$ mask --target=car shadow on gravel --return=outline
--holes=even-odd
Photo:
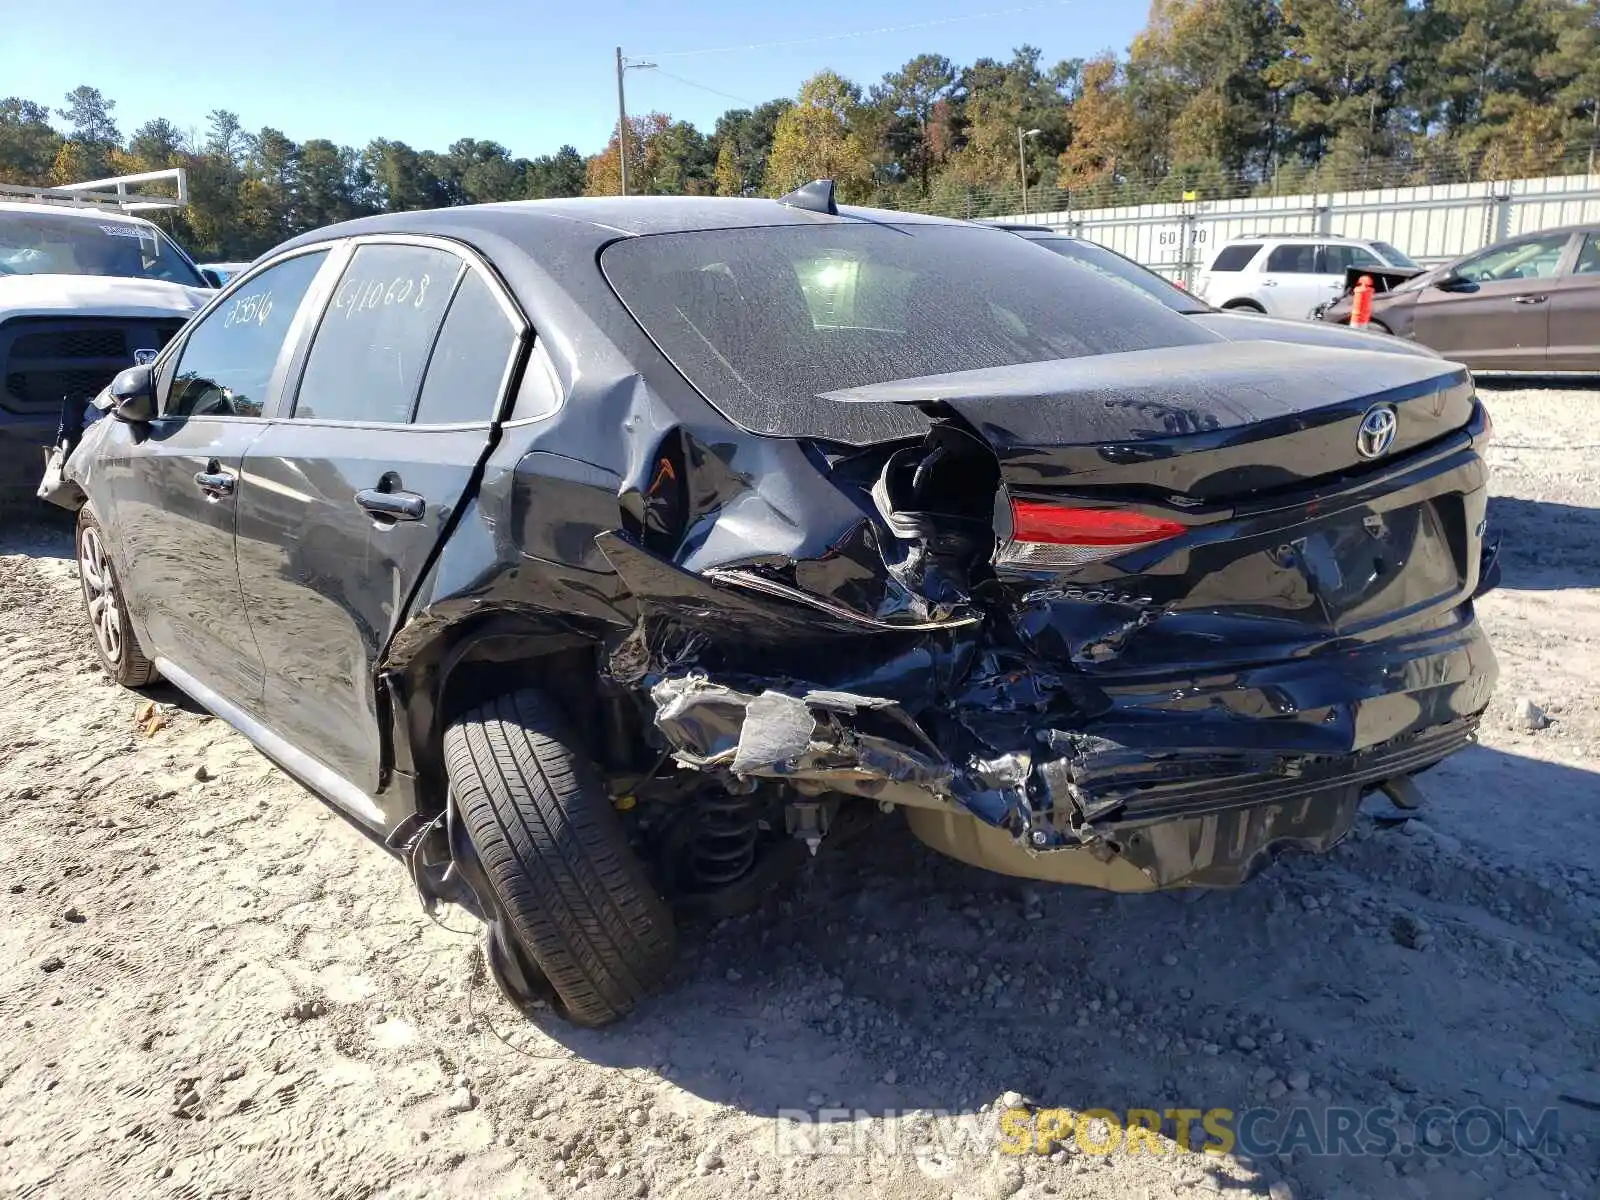
[[[1600,587],[1600,507],[1585,507],[1505,496],[1493,496],[1488,503],[1488,527],[1491,535],[1501,538],[1502,587],[1523,590],[1553,590]]]
[[[70,559],[74,556],[74,517],[63,510],[33,500],[10,505],[0,504],[0,556],[17,555],[35,558]]]
[[[1240,890],[1127,896],[1006,879],[947,860],[917,845],[899,823],[817,862],[789,893],[751,916],[686,931],[680,975],[630,1020],[601,1032],[541,1021],[543,1031],[592,1064],[652,1071],[694,1095],[754,1116],[817,1120],[818,1109],[969,1114],[1013,1091],[1041,1107],[1135,1109],[1371,1106],[1400,1094],[1458,1106],[1509,1099],[1497,1081],[1515,1060],[1492,1040],[1462,1045],[1478,1015],[1505,1005],[1530,1030],[1541,1024],[1517,978],[1528,968],[1488,955],[1472,938],[1600,949],[1589,908],[1554,905],[1530,864],[1493,860],[1449,831],[1475,833],[1504,821],[1503,797],[1524,795],[1575,817],[1600,782],[1592,772],[1480,747],[1423,781],[1428,800],[1417,822],[1379,796],[1369,797],[1354,836],[1326,858],[1289,853]],[[1480,1013],[1464,1017],[1444,997],[1468,988]],[[1567,868],[1596,855],[1575,849],[1558,860]],[[1550,1013],[1583,999],[1551,992]],[[1555,848],[1582,831],[1552,829]]]

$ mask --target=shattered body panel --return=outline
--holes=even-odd
[[[311,233],[284,248],[369,232],[457,238],[494,265],[538,340],[470,485],[383,639],[369,713],[385,745],[377,832],[396,846],[447,805],[438,741],[453,713],[496,687],[543,686],[563,698],[619,797],[685,774],[742,794],[768,785],[798,797],[854,796],[913,811],[912,830],[945,851],[1002,870],[1127,889],[1238,883],[1283,845],[1325,850],[1347,832],[1363,790],[1427,767],[1469,740],[1495,680],[1494,661],[1471,605],[1486,582],[1484,418],[1465,370],[1431,357],[1246,340],[1243,326],[1218,332],[997,229],[845,209],[836,218],[758,201],[653,200],[492,205],[371,218]],[[842,382],[788,404],[738,405],[739,363],[713,386],[695,373],[730,367],[721,351],[690,361],[597,267],[616,244],[733,228],[748,242],[766,226],[830,236],[874,227],[901,241],[950,227],[1041,260],[1032,273],[1073,272],[1063,290],[1106,288],[1109,353],[1086,331],[1073,357],[995,335],[976,369]],[[1135,540],[1030,541],[1021,523],[1066,515],[1139,527]],[[1373,412],[1387,414],[1387,443],[1371,458],[1356,453]]]

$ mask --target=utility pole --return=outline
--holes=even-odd
[[[620,184],[620,195],[624,196],[628,195],[627,157],[627,122],[624,87],[624,72],[629,69],[652,69],[656,64],[648,62],[629,62],[625,58],[619,45],[615,52],[618,111],[618,129]]]
[[[616,78],[619,120],[618,127],[620,182],[620,195],[627,196],[627,124],[624,88],[624,76],[625,66],[622,50],[619,45],[616,49]]]

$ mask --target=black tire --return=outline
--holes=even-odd
[[[1222,306],[1225,311],[1246,312],[1265,316],[1265,309],[1255,301],[1242,300],[1227,303]]]
[[[85,506],[78,513],[76,543],[82,593],[98,660],[108,676],[120,685],[131,688],[143,688],[158,678],[158,671],[140,644],[131,623],[123,593],[105,544],[105,533]]]
[[[576,1024],[599,1027],[623,1016],[664,978],[676,955],[672,912],[655,892],[626,840],[624,830],[598,774],[567,731],[565,720],[542,693],[528,688],[500,696],[464,714],[445,732],[445,765],[459,814],[511,934],[547,979],[558,999],[557,1011]]]

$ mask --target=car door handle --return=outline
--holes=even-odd
[[[390,492],[373,489],[365,489],[356,494],[355,501],[358,506],[375,517],[396,521],[415,521],[423,518],[426,511],[425,500],[419,495],[403,492]]]
[[[1269,287],[1275,287],[1279,285],[1276,280],[1262,280],[1262,286]]]
[[[1523,305],[1535,305],[1545,303],[1549,297],[1543,294],[1536,294],[1534,295],[1523,295],[1515,298],[1515,303]]]
[[[231,495],[235,491],[236,478],[233,474],[218,470],[198,471],[194,476],[195,484],[210,497],[219,497]]]

